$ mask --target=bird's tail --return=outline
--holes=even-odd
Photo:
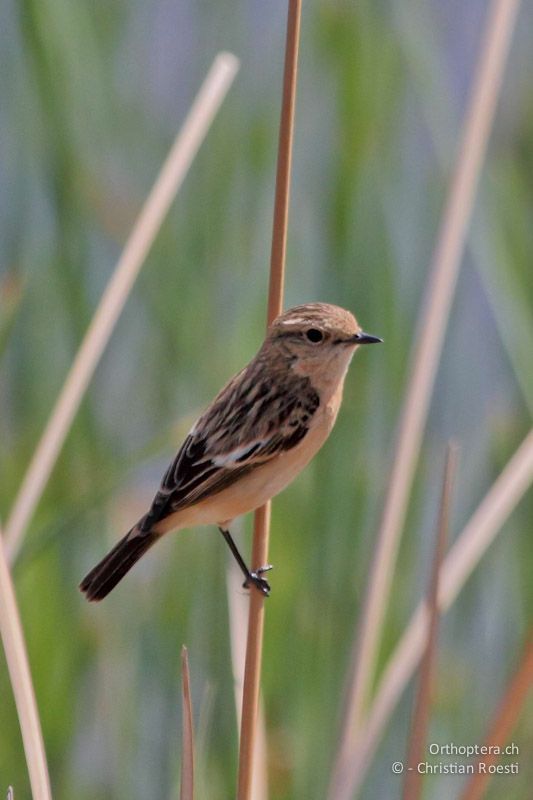
[[[80,589],[89,601],[100,601],[108,594],[139,559],[154,543],[160,536],[154,532],[142,532],[138,523],[118,543],[86,576],[80,584]]]

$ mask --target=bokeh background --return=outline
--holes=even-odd
[[[238,744],[228,628],[225,545],[214,529],[188,531],[159,544],[101,606],[89,606],[76,589],[80,578],[143,510],[189,424],[228,377],[254,355],[264,329],[286,2],[231,2],[4,0],[0,33],[0,454],[0,516],[5,519],[48,414],[137,212],[217,50],[232,50],[242,61],[241,71],[158,238],[106,351],[24,543],[14,573],[57,800],[176,798],[179,775],[180,719],[179,653],[183,642],[189,647],[198,749],[199,797],[219,800],[234,796]],[[273,594],[267,608],[263,685],[269,753],[270,796],[278,800],[324,797],[336,744],[348,658],[382,506],[418,309],[445,196],[488,3],[453,0],[310,0],[304,3],[286,294],[286,305],[319,299],[345,305],[386,344],[359,352],[347,380],[344,406],[334,433],[313,465],[274,503],[271,548]],[[446,441],[456,437],[462,449],[451,536],[456,535],[529,429],[533,410],[532,317],[533,187],[533,9],[524,3],[518,22],[440,366],[390,604],[380,662],[384,663],[427,584]],[[438,677],[430,739],[438,742],[481,743],[494,705],[513,671],[531,618],[533,594],[532,493],[520,504],[442,624]],[[5,662],[0,658],[0,794],[12,782],[18,800],[29,797],[25,763]],[[412,697],[409,691],[394,716],[362,792],[363,798],[398,797],[401,784],[389,764],[405,755]],[[513,737],[521,749],[521,775],[494,779],[488,798],[525,799],[532,783],[533,719],[531,703]],[[457,775],[427,779],[426,798],[456,797],[463,781]],[[247,518],[239,535],[248,553],[251,524]]]

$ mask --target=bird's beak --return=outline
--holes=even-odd
[[[361,331],[346,341],[359,345],[363,344],[380,343],[384,341],[379,337],[374,336],[363,331]]]

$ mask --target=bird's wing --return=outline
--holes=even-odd
[[[141,527],[147,532],[159,521],[171,514],[208,498],[233,484],[245,474],[295,446],[306,436],[312,416],[319,406],[319,398],[307,378],[295,376],[290,380],[278,381],[262,378],[253,362],[250,366],[233,378],[222,390],[192,429],[165,474],[158,492]]]

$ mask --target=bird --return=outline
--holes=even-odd
[[[272,566],[266,565],[250,571],[229,533],[231,522],[236,518],[263,505],[287,486],[311,460],[329,436],[341,405],[345,375],[354,353],[360,345],[382,342],[381,338],[365,333],[351,312],[335,305],[319,302],[296,306],[282,313],[269,325],[264,343],[252,360],[225,385],[192,427],[164,475],[149,510],[79,584],[88,601],[98,601],[104,598],[153,544],[169,532],[200,525],[217,525],[244,575],[244,587],[253,586],[266,597],[270,594],[270,586],[264,575]]]

